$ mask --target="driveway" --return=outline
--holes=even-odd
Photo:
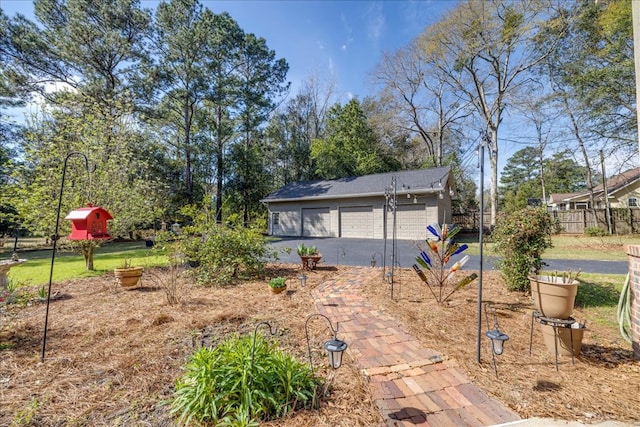
[[[279,238],[271,243],[271,246],[280,251],[279,256],[280,262],[287,263],[299,263],[300,260],[296,252],[296,245],[316,246],[322,254],[324,263],[332,265],[370,266],[372,258],[376,260],[376,266],[392,265],[392,240],[388,239],[386,243],[386,257],[382,256],[385,252],[385,241],[381,239],[332,238]],[[588,273],[618,274],[626,274],[628,270],[628,265],[626,261],[604,261],[566,260],[551,259],[543,261],[547,264],[544,269],[562,271],[576,271],[581,270]],[[415,257],[420,253],[415,241],[396,240],[397,252],[397,259],[396,266],[405,267],[411,267],[415,262]],[[467,270],[478,270],[480,265],[480,256],[470,254],[470,258],[463,268]],[[483,270],[493,270],[496,258],[484,256]],[[464,253],[451,258],[450,265],[465,254]],[[281,250],[286,248],[292,249],[288,255]]]

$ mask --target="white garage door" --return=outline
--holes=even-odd
[[[425,204],[413,204],[409,205],[398,205],[396,212],[396,238],[406,240],[424,240],[426,237],[427,218],[426,213]],[[387,238],[393,238],[393,212],[387,212]]]
[[[373,238],[373,210],[372,206],[363,206],[361,207],[344,207],[340,208],[340,237],[366,238]]]
[[[306,209],[302,209],[303,227],[303,236],[312,237],[331,237],[331,229],[330,212],[329,208],[308,208]]]

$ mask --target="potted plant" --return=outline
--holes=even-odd
[[[297,252],[301,259],[302,263],[303,269],[311,270],[315,268],[318,262],[322,259],[322,255],[318,251],[317,247],[313,246],[306,246],[303,244],[298,244],[297,247]]]
[[[532,275],[529,277],[531,288],[531,294],[535,308],[545,317],[560,319],[568,319],[572,313],[579,282],[576,280],[581,271],[574,274],[570,271],[560,274],[556,272],[550,275]]]
[[[125,259],[120,267],[114,269],[114,275],[119,285],[126,289],[131,289],[135,288],[139,286],[143,270],[143,267],[132,267],[131,264],[130,259]]]
[[[275,277],[271,279],[270,278],[269,285],[270,287],[272,292],[277,294],[280,293],[286,289],[286,279],[283,277]]]
[[[563,327],[559,327],[549,324],[541,324],[544,344],[548,351],[554,354],[565,356],[578,356],[581,350],[584,333],[586,329],[585,323],[576,322]]]

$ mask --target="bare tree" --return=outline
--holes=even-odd
[[[446,82],[446,76],[428,62],[418,43],[414,41],[408,46],[395,52],[384,54],[381,62],[376,68],[373,74],[375,80],[381,87],[381,96],[392,105],[386,111],[393,110],[399,119],[395,121],[402,132],[407,132],[417,137],[426,149],[426,157],[422,160],[427,164],[442,167],[448,144],[450,151],[458,138],[452,137],[456,131],[455,124],[468,115],[467,103],[450,90]]]
[[[469,0],[460,4],[439,22],[428,28],[421,37],[420,42],[428,61],[448,77],[447,82],[461,97],[470,102],[474,110],[483,120],[490,135],[487,141],[487,146],[491,172],[490,188],[491,224],[495,224],[498,200],[498,154],[499,129],[511,98],[515,98],[528,81],[531,69],[545,59],[553,48],[550,44],[546,52],[534,48],[539,25],[548,15],[550,4],[544,1]]]

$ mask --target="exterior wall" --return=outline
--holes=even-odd
[[[330,231],[331,237],[340,237],[340,207],[373,206],[373,238],[378,239],[384,238],[385,213],[385,197],[377,197],[317,200],[294,202],[269,202],[269,234],[277,236],[302,236],[302,209],[313,208],[330,208]],[[451,215],[450,199],[448,193],[442,201],[435,195],[431,194],[426,196],[418,196],[420,203],[426,203],[426,224],[442,223],[445,216],[450,220]],[[275,212],[279,213],[279,226],[273,227],[273,216]],[[409,199],[398,196],[398,204],[408,204]],[[446,209],[441,206],[443,202],[448,205]]]
[[[632,207],[636,208],[640,207],[640,181],[636,181],[636,182],[632,184],[620,191],[615,193],[615,198],[610,200],[610,208],[628,208],[628,198],[636,198],[638,202],[638,207]]]
[[[634,358],[636,360],[640,360],[640,246],[636,245],[628,245],[627,249],[629,268],[630,289],[629,296],[631,308],[631,315],[632,343]]]
[[[284,203],[280,204],[269,204],[269,234],[279,236],[300,236],[302,231],[301,212],[299,205],[292,203]],[[273,220],[273,213],[279,213],[279,230],[274,229]]]

